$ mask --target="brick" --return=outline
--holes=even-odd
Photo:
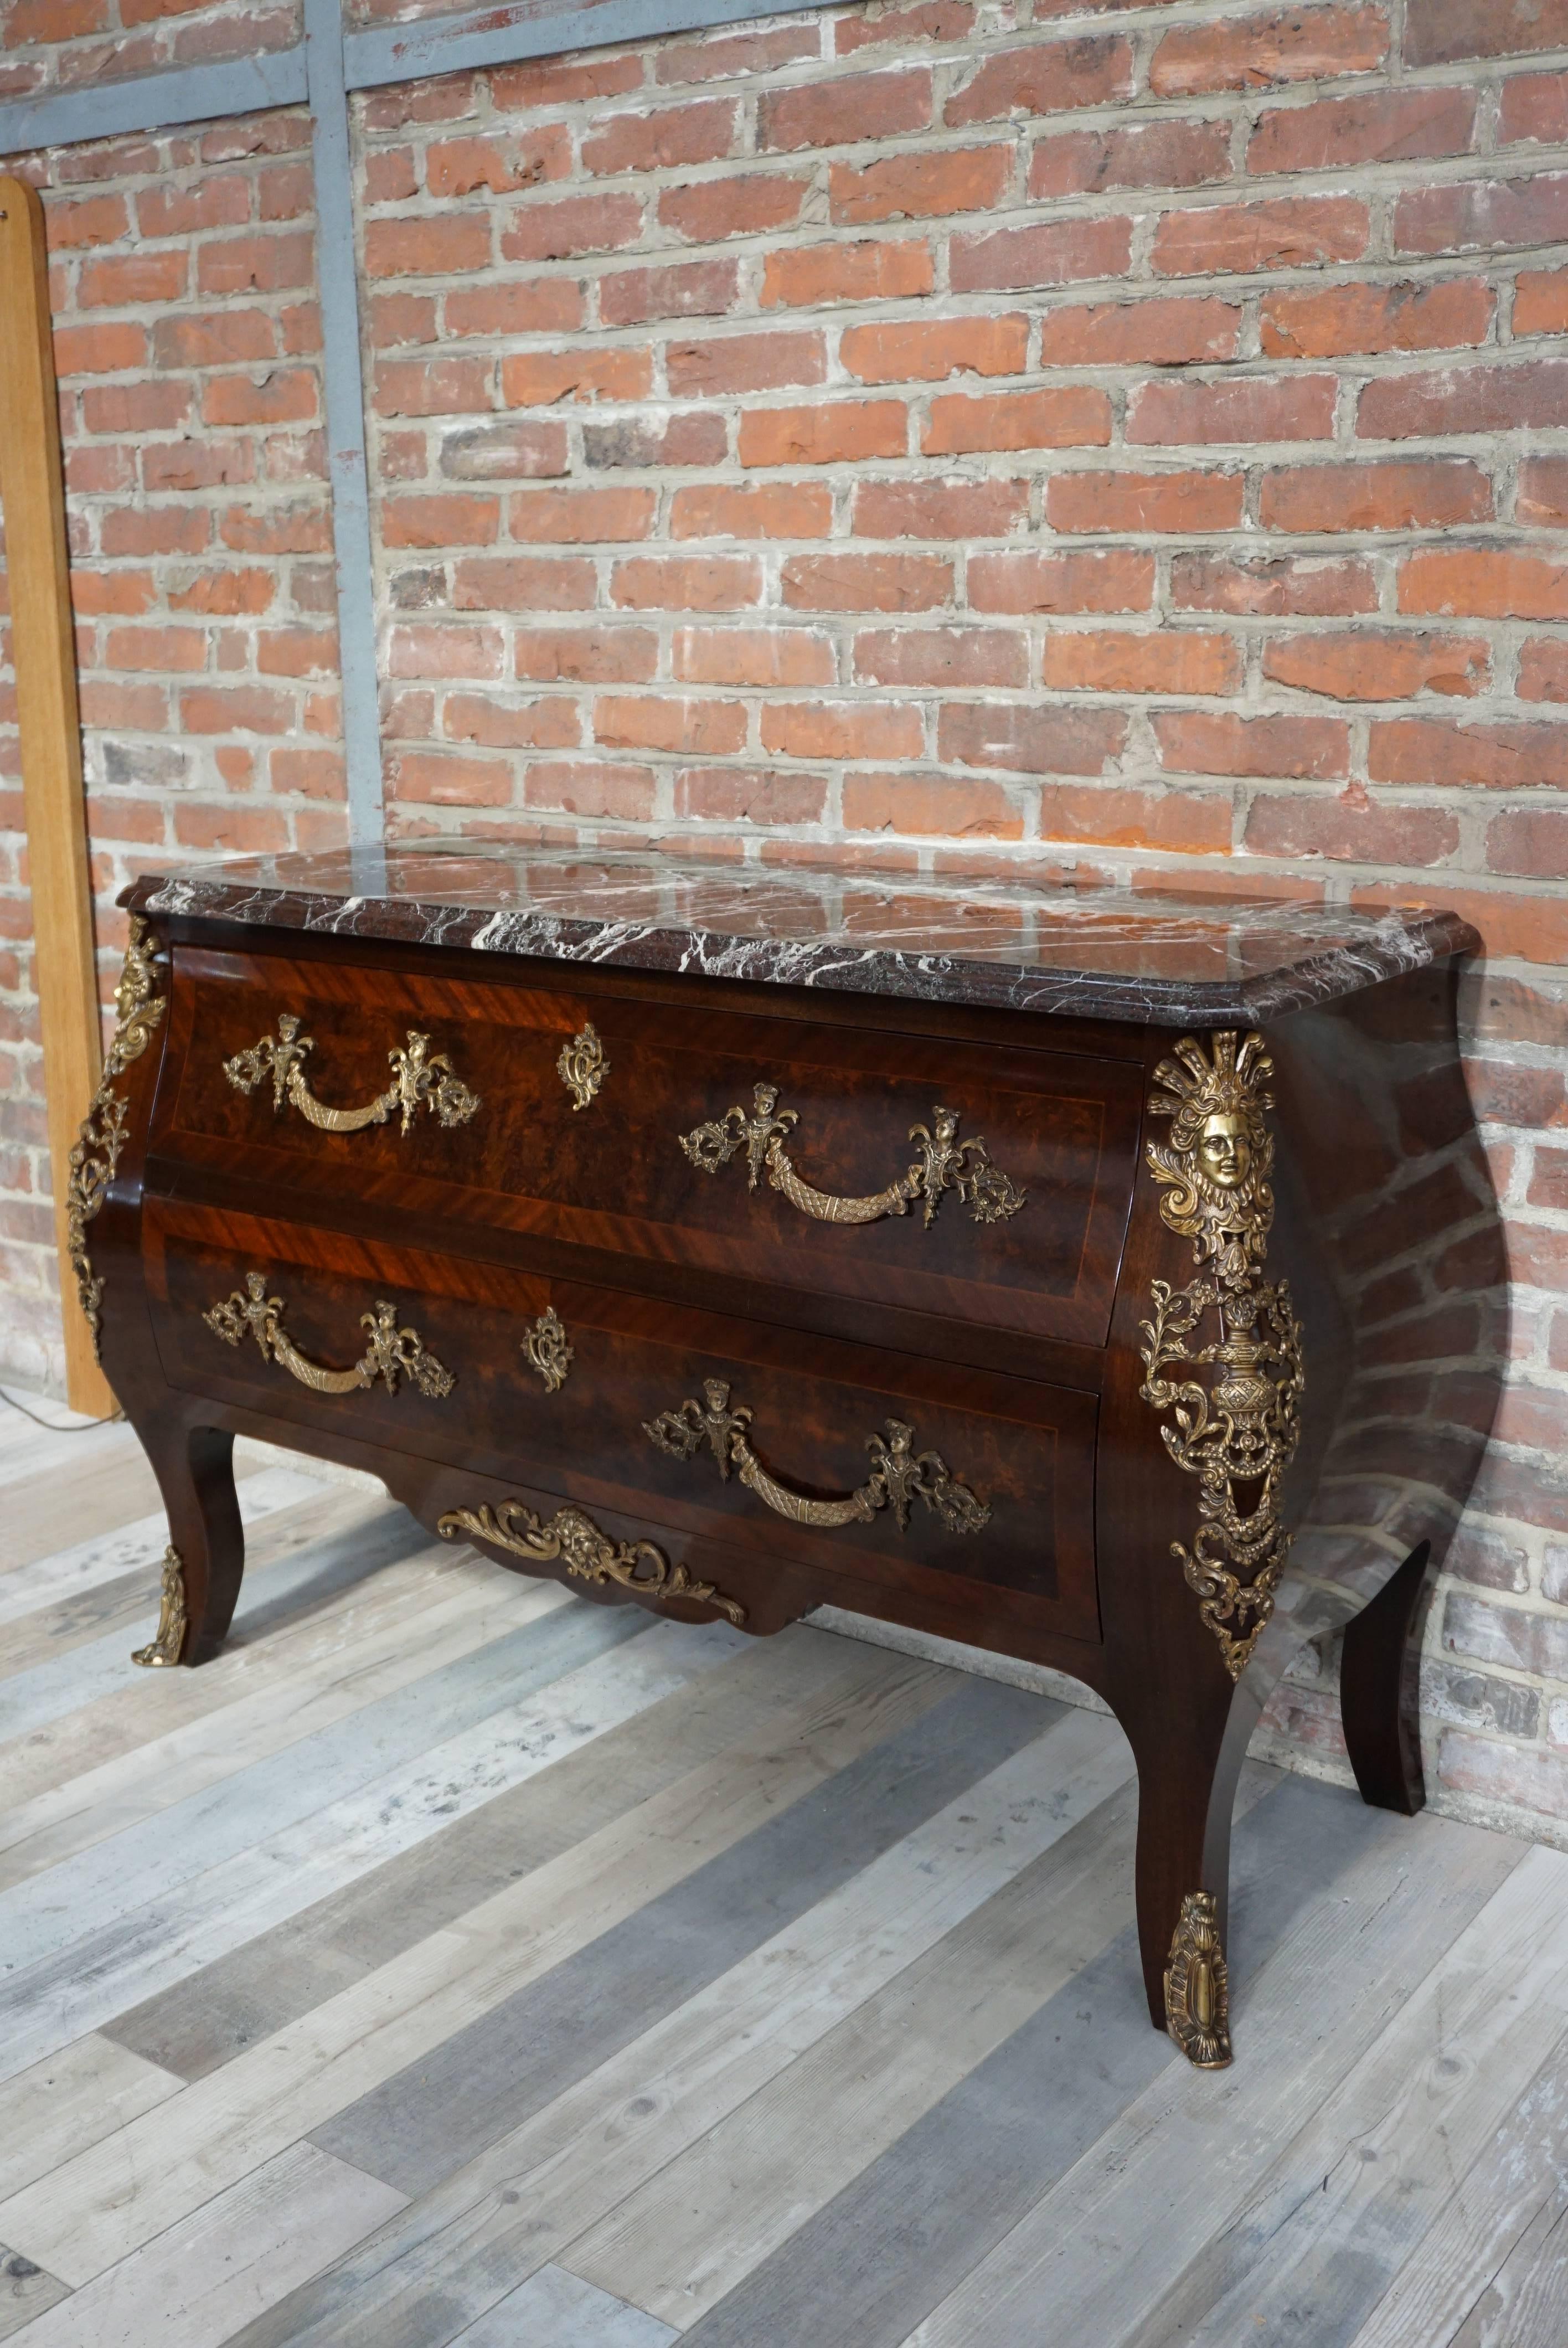
[[[294,699],[286,693],[252,685],[184,690],[179,697],[179,723],[185,732],[201,735],[242,732],[280,735],[292,730],[295,721]]]
[[[1384,60],[1389,49],[1389,21],[1379,7],[1330,7],[1237,16],[1228,13],[1217,21],[1180,28],[1163,36],[1150,64],[1150,88],[1158,97],[1183,97],[1213,90],[1245,90],[1266,86],[1372,71]]]
[[[1053,554],[1040,552],[989,552],[972,557],[968,567],[968,601],[975,611],[1005,613],[1126,613],[1152,607],[1155,572],[1153,556],[1131,550],[1110,550]]]
[[[447,201],[466,197],[482,190],[492,194],[507,193],[569,175],[571,166],[570,137],[564,124],[557,123],[522,133],[512,132],[499,137],[471,136],[432,142],[425,155],[425,183],[431,196]]]
[[[1021,688],[1028,684],[1028,645],[1023,634],[1006,630],[969,628],[867,629],[854,638],[853,656],[856,679],[864,684],[955,689],[990,687]]]
[[[825,338],[819,333],[767,333],[723,335],[689,343],[669,345],[666,349],[666,375],[671,392],[677,396],[708,396],[816,385],[825,381],[827,370]]]
[[[1119,712],[1088,706],[1041,707],[1018,704],[949,703],[941,707],[938,737],[938,757],[963,764],[1022,773],[1096,776],[1104,773],[1124,746],[1128,720]]]
[[[430,345],[439,339],[438,300],[435,294],[416,295],[400,293],[373,294],[370,304],[370,340],[373,349],[384,350],[408,345]]]
[[[287,628],[260,632],[255,640],[256,665],[261,674],[292,676],[335,676],[338,662],[336,629],[315,630]]]
[[[494,366],[488,358],[459,357],[431,360],[381,361],[374,371],[373,403],[377,413],[384,417],[450,415],[487,412],[494,406]]]
[[[381,516],[383,543],[389,547],[444,548],[490,544],[496,541],[499,530],[500,506],[499,499],[456,495],[387,498],[383,503]]]
[[[368,154],[364,162],[364,192],[366,203],[373,206],[404,201],[417,194],[419,184],[412,148],[404,148]]]
[[[612,327],[659,318],[720,315],[736,305],[739,288],[738,263],[732,260],[706,260],[607,274],[600,280],[600,316],[604,324]]]
[[[1558,334],[1568,330],[1568,269],[1521,272],[1516,281],[1512,328],[1516,338],[1539,334]]]
[[[1153,382],[1139,388],[1131,402],[1125,437],[1130,442],[1146,444],[1241,444],[1332,438],[1337,385],[1331,376],[1300,376],[1276,378],[1252,377],[1210,382]]]
[[[782,600],[786,608],[817,611],[926,611],[940,607],[951,599],[954,582],[951,561],[925,553],[871,554],[835,553],[791,556],[784,564],[781,578]]]
[[[153,355],[158,366],[168,368],[185,366],[203,367],[266,360],[276,355],[277,346],[274,322],[261,310],[226,308],[195,315],[171,316],[157,321],[153,335]]]
[[[105,652],[107,666],[129,671],[200,673],[206,667],[208,648],[206,632],[200,628],[151,627],[118,627],[108,632]]]
[[[170,724],[168,697],[161,685],[128,685],[84,675],[79,691],[81,721],[87,728],[121,728],[145,734],[166,734]]]
[[[583,288],[571,279],[554,277],[507,282],[490,280],[481,285],[447,292],[442,305],[442,320],[446,335],[455,336],[574,332],[582,326],[585,314]]]
[[[941,380],[955,374],[970,373],[984,376],[1009,376],[1023,371],[1030,325],[1027,316],[1015,314],[992,317],[957,317],[938,321],[869,324],[845,329],[840,341],[840,360],[848,374],[865,383],[882,384]]]
[[[1042,649],[1041,682],[1048,689],[1132,693],[1171,693],[1210,695],[1236,690],[1241,679],[1241,653],[1235,639],[1225,634],[1189,633],[1166,627],[1150,634],[1120,631],[1054,632],[1047,635]]]
[[[820,775],[730,767],[717,769],[692,768],[681,771],[675,778],[674,807],[678,818],[711,822],[749,821],[770,826],[805,825],[821,821],[826,803],[826,782]]]
[[[1527,141],[1556,145],[1568,142],[1568,77],[1559,72],[1512,76],[1501,84],[1497,136],[1500,146]]]
[[[1489,648],[1482,640],[1368,629],[1273,639],[1264,649],[1263,674],[1276,682],[1342,700],[1383,702],[1427,692],[1471,696],[1490,683]]]
[[[1540,1147],[1534,1150],[1533,1164],[1527,1194],[1528,1203],[1561,1211],[1568,1211],[1568,1149]]]
[[[512,538],[526,542],[619,543],[646,538],[652,528],[658,492],[640,486],[595,489],[548,489],[523,490],[509,499],[508,520]]]
[[[665,40],[653,60],[656,81],[664,84],[675,84],[765,72],[776,67],[819,57],[820,40],[815,25],[785,26],[736,35],[709,34],[689,41]]]
[[[1041,839],[1136,849],[1157,849],[1174,853],[1225,854],[1230,849],[1233,818],[1229,794],[1203,794],[1057,784],[1040,791],[1037,823]]]
[[[760,304],[762,308],[917,298],[932,292],[935,281],[932,251],[922,238],[864,240],[850,243],[813,245],[771,251],[764,256]]]
[[[776,755],[818,759],[897,759],[920,757],[924,749],[923,723],[917,709],[883,701],[834,703],[818,700],[806,703],[774,703],[764,706],[760,721],[763,749]]]
[[[394,799],[464,806],[505,806],[512,799],[512,769],[509,763],[477,759],[451,753],[399,751],[387,761],[388,793]]]
[[[271,607],[279,591],[280,581],[272,569],[225,567],[185,575],[179,585],[172,577],[165,586],[169,610],[214,617],[231,617],[261,614]]]
[[[1152,720],[1162,767],[1167,772],[1222,777],[1296,780],[1343,779],[1348,773],[1349,736],[1348,726],[1341,720],[1292,715],[1245,716],[1234,713],[1172,711],[1156,713]]]
[[[1245,481],[1241,474],[1189,471],[1165,474],[1118,473],[1085,470],[1056,473],[1046,485],[1046,519],[1052,529],[1073,534],[1110,530],[1127,533],[1178,531],[1187,533],[1234,529],[1243,520]]]
[[[1245,557],[1194,552],[1176,554],[1172,562],[1172,604],[1176,610],[1209,610],[1256,615],[1348,616],[1377,609],[1377,584],[1370,567],[1362,560],[1345,558],[1324,559],[1290,556]]]
[[[1568,6],[1563,0],[1409,0],[1404,45],[1406,63],[1416,66],[1452,63],[1466,59],[1512,56],[1568,46]]]
[[[1459,827],[1454,818],[1424,808],[1378,806],[1349,794],[1335,799],[1264,795],[1254,800],[1245,827],[1244,846],[1248,854],[1295,859],[1314,858],[1399,867],[1430,866],[1447,860],[1459,846]]]
[[[527,806],[548,808],[586,819],[600,819],[646,820],[652,813],[655,788],[652,774],[641,766],[538,761],[528,768],[523,792]]]
[[[942,118],[950,129],[1027,117],[1050,115],[1082,107],[1101,106],[1131,96],[1132,88],[1132,52],[1129,41],[1119,37],[1090,36],[1065,41],[1032,44],[988,55],[947,101]]]
[[[582,430],[584,465],[591,469],[712,466],[722,465],[727,454],[727,427],[721,415],[696,412],[633,417],[600,424],[585,422]]]
[[[1109,217],[1049,222],[977,234],[958,234],[951,239],[949,269],[954,292],[1025,289],[1125,274],[1130,262],[1132,222],[1127,218]]]
[[[913,152],[859,166],[845,162],[832,163],[829,175],[829,213],[835,225],[864,225],[890,220],[942,217],[954,213],[990,209],[1003,198],[1010,174],[1011,149],[1000,144],[966,149]]]
[[[5,16],[5,39],[7,47],[63,43],[106,30],[110,23],[107,0],[11,0]],[[133,22],[128,16],[121,21]]]
[[[202,386],[201,408],[203,422],[216,427],[314,421],[318,411],[318,385],[313,370],[279,368],[257,379],[241,376],[221,376],[210,379]]]
[[[698,101],[642,112],[601,115],[583,138],[580,151],[583,169],[593,175],[605,175],[691,167],[722,160],[733,150],[739,124],[739,107],[733,99]]]
[[[1456,725],[1435,720],[1409,718],[1373,722],[1370,735],[1368,772],[1371,781],[1513,790],[1541,787],[1560,788],[1568,784],[1568,726],[1537,724]]]
[[[702,756],[723,756],[743,748],[747,728],[746,711],[743,704],[659,695],[637,697],[602,696],[593,705],[593,739],[606,747]]]
[[[663,190],[657,201],[660,224],[694,242],[705,243],[741,234],[759,234],[794,226],[810,185],[809,179],[779,173],[737,175]]]
[[[1400,566],[1398,598],[1400,612],[1459,616],[1559,620],[1568,617],[1568,565],[1507,547],[1481,547],[1456,549],[1423,549],[1408,556]]]
[[[1568,815],[1557,810],[1544,811],[1525,809],[1513,811],[1495,818],[1488,827],[1486,844],[1486,869],[1500,874],[1558,880],[1568,871]]]
[[[842,791],[843,823],[848,832],[881,832],[953,839],[983,838],[1018,839],[1023,835],[1023,815],[1003,786],[969,778],[955,778],[937,774],[876,774],[846,776]]]
[[[643,226],[643,199],[632,193],[595,193],[519,206],[507,215],[499,238],[499,251],[504,260],[535,262],[563,259],[619,250],[637,241]]]
[[[68,580],[73,608],[78,617],[139,615],[150,609],[155,595],[152,571],[91,571],[78,564],[71,564]]]
[[[503,675],[504,641],[500,630],[449,622],[398,625],[391,631],[388,648],[388,674],[397,679],[442,677],[499,679]]]
[[[979,540],[1010,535],[1027,523],[1030,489],[1028,480],[975,479],[961,476],[939,479],[862,481],[855,486],[852,503],[852,530],[856,537]]]
[[[581,51],[537,62],[490,69],[488,78],[493,103],[501,112],[559,107],[627,93],[642,86],[645,77],[644,57],[640,53],[613,56]]]
[[[251,217],[251,183],[240,174],[210,177],[187,189],[164,184],[138,192],[136,201],[137,223],[141,238],[186,237],[220,228],[248,224]],[[112,200],[123,221],[123,206],[118,198]],[[51,211],[51,243],[55,242]]]
[[[372,279],[453,275],[487,268],[490,260],[490,229],[487,218],[455,214],[425,218],[371,221],[365,229],[365,269]]]
[[[529,611],[565,611],[592,608],[597,599],[598,582],[594,562],[585,558],[512,557],[471,557],[458,561],[454,570],[453,602],[457,610]]]
[[[188,255],[180,250],[118,256],[107,256],[87,261],[81,265],[76,300],[80,307],[110,306],[118,307],[179,300],[187,290]]]
[[[101,527],[101,551],[108,557],[200,553],[209,543],[211,518],[206,509],[180,505],[165,507],[118,508],[105,514]]]
[[[1260,318],[1261,345],[1265,355],[1309,358],[1400,350],[1422,350],[1474,346],[1486,340],[1494,307],[1494,294],[1482,279],[1468,277],[1427,284],[1408,283],[1393,285],[1349,284],[1319,291],[1283,291],[1265,297]]]
[[[832,526],[832,489],[825,483],[758,482],[737,486],[708,482],[676,489],[670,504],[669,532],[673,540],[717,537],[798,540],[827,537]]]
[[[1450,253],[1559,242],[1568,232],[1568,173],[1557,171],[1506,181],[1472,180],[1405,191],[1395,203],[1392,232],[1395,250],[1399,252]]]
[[[987,450],[1007,450],[1109,444],[1112,415],[1107,394],[1091,386],[1062,386],[1040,390],[978,396],[949,395],[933,399],[921,442],[924,455],[941,456]]]
[[[1156,274],[1168,276],[1269,272],[1358,259],[1366,252],[1370,225],[1368,206],[1350,196],[1327,195],[1276,198],[1255,203],[1167,211],[1158,223],[1150,263]]]
[[[742,413],[738,452],[743,467],[767,467],[790,464],[825,464],[904,455],[907,438],[907,413],[902,403],[891,400],[844,401],[815,407],[775,409],[751,408]]]
[[[932,119],[932,80],[929,69],[913,67],[876,73],[837,74],[825,79],[769,90],[758,99],[758,151],[792,151],[807,148],[856,143],[927,129]]]
[[[253,510],[240,506],[229,508],[220,517],[219,533],[223,544],[232,551],[261,555],[325,553],[333,545],[330,516],[322,503],[272,506]]]
[[[214,295],[250,292],[273,293],[311,285],[313,276],[313,240],[310,232],[285,234],[277,232],[202,244],[197,252],[197,289],[202,294]]]
[[[1358,165],[1464,154],[1470,146],[1477,104],[1473,92],[1459,88],[1386,89],[1293,108],[1271,108],[1261,117],[1247,146],[1246,169],[1254,175],[1353,168]]]
[[[764,590],[762,566],[756,557],[696,557],[649,556],[620,561],[615,565],[611,587],[611,602],[626,609],[726,611],[757,604]]]
[[[227,806],[223,807],[181,804],[174,809],[174,829],[177,845],[206,851],[249,854],[270,854],[282,851],[290,846],[288,819],[281,811],[262,807]]]
[[[505,418],[456,429],[443,436],[438,468],[444,479],[464,481],[488,481],[547,478],[565,474],[569,469],[569,443],[564,424]]]
[[[59,376],[122,372],[145,366],[148,349],[147,327],[138,323],[108,321],[82,325],[56,325],[53,337],[55,364]]]
[[[1568,702],[1568,642],[1550,639],[1528,639],[1522,647],[1515,693],[1521,700]]]
[[[501,389],[504,403],[512,407],[550,406],[562,402],[636,401],[650,395],[652,377],[651,354],[646,347],[583,347],[579,349],[520,353],[502,357]]]
[[[1264,475],[1259,495],[1259,521],[1266,529],[1297,531],[1378,530],[1440,528],[1491,516],[1491,492],[1488,475],[1468,459],[1421,462],[1368,462],[1279,469]]]
[[[835,52],[839,56],[850,55],[867,46],[925,39],[944,43],[960,39],[973,29],[977,11],[968,0],[914,0],[914,5],[888,5],[876,16],[855,11],[834,20]]]
[[[686,626],[675,631],[672,646],[672,671],[682,682],[733,686],[797,687],[835,684],[838,674],[832,638],[811,628],[735,627],[732,628]]]
[[[632,625],[563,627],[518,630],[515,640],[515,671],[519,678],[553,682],[645,683],[653,679],[658,657],[658,637],[653,631]]]
[[[1358,398],[1357,430],[1361,438],[1393,438],[1548,428],[1568,424],[1568,360],[1543,359],[1507,365],[1477,365],[1462,368],[1435,369],[1386,376],[1367,383]]]
[[[1156,119],[1097,130],[1081,129],[1037,139],[1029,161],[1028,193],[1035,201],[1123,189],[1195,187],[1230,176],[1230,125],[1221,120]]]
[[[137,434],[173,429],[185,423],[190,409],[191,386],[179,379],[155,379],[114,386],[88,386],[81,394],[82,419],[87,431],[97,434]]]
[[[1242,314],[1240,307],[1217,299],[1195,297],[1156,297],[1135,302],[1063,306],[1046,311],[1041,321],[1041,365],[1094,366],[1099,365],[1164,366],[1228,359],[1236,356]]]

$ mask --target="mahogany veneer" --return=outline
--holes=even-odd
[[[1346,1624],[1342,1707],[1349,1756],[1367,1800],[1409,1811],[1422,1800],[1411,1665],[1426,1592],[1472,1480],[1499,1388],[1505,1288],[1499,1220],[1456,1053],[1457,960],[1475,941],[1457,920],[836,880],[466,847],[145,878],[123,898],[137,918],[117,1042],[72,1174],[77,1274],[108,1375],[158,1472],[171,1525],[164,1618],[146,1661],[200,1663],[223,1641],[244,1556],[229,1456],[241,1432],[373,1470],[426,1524],[605,1602],[772,1632],[825,1601],[1053,1666],[1101,1693],[1132,1742],[1139,1775],[1138,1921],[1152,2016],[1200,2064],[1228,2060],[1224,1950],[1229,1822],[1236,1773],[1266,1695],[1300,1641]]]

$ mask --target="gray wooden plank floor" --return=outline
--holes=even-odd
[[[1135,1807],[1125,1742],[1104,1717],[804,1625],[767,1643],[600,1608],[436,1544],[378,1493],[252,1456],[245,1478],[251,1563],[230,1647],[200,1673],[138,1673],[128,1657],[155,1619],[161,1532],[132,1437],[38,1405],[59,1431],[0,1418],[0,2339],[43,2348],[1532,2348],[1568,2338],[1568,1858],[1437,1818],[1398,1821],[1330,1788],[1249,1765],[1238,1809],[1232,1939],[1236,2065],[1196,2075],[1146,2024],[1137,1972],[1130,1884]]]

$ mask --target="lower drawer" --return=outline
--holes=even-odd
[[[142,1237],[159,1357],[172,1385],[365,1444],[530,1487],[848,1579],[952,1596],[959,1584],[1014,1593],[1040,1628],[1078,1639],[1099,1639],[1091,1523],[1096,1401],[1094,1396],[670,1305],[622,1291],[536,1278],[473,1262],[372,1245],[308,1228],[149,1200]]]

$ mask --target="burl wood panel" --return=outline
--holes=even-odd
[[[384,967],[181,951],[176,957],[170,1045],[179,1077],[165,1090],[153,1149],[195,1169],[243,1163],[249,1176],[293,1195],[313,1220],[346,1195],[442,1226],[493,1230],[809,1293],[821,1292],[1030,1336],[1100,1345],[1106,1335],[1130,1195],[1142,1090],[1135,1068],[1094,1057],[750,1016],[693,1002],[678,1011],[611,988],[579,992],[416,976]],[[744,1150],[712,1174],[690,1162],[680,1138],[738,1106],[749,1116],[760,1081],[799,1117],[785,1144],[801,1178],[825,1192],[857,1197],[881,1191],[916,1159],[908,1133],[944,1106],[959,1113],[958,1141],[979,1139],[1027,1197],[1007,1220],[983,1223],[949,1190],[927,1229],[921,1206],[858,1226],[814,1220],[762,1179],[749,1189]],[[289,1105],[275,1110],[270,1079],[246,1097],[225,1078],[222,1063],[271,1033],[283,1013],[298,1015],[315,1045],[304,1067],[313,1093],[333,1107],[363,1105],[387,1086],[387,1054],[418,1028],[482,1100],[472,1120],[448,1130],[423,1111],[405,1136],[396,1119],[345,1136],[319,1131]],[[591,1021],[610,1066],[598,1095],[580,1110],[556,1068],[562,1045]]]
[[[220,1396],[305,1425],[330,1425],[349,1438],[531,1488],[842,1577],[846,1605],[862,1580],[890,1590],[907,1581],[961,1604],[958,1584],[1016,1595],[1037,1631],[1096,1640],[1091,1485],[1096,1404],[1091,1396],[688,1311],[680,1313],[630,1292],[543,1280],[346,1239],[332,1232],[149,1200],[144,1215],[144,1253],[159,1354],[169,1383],[190,1393]],[[866,1524],[811,1529],[780,1517],[734,1477],[725,1481],[707,1445],[689,1461],[667,1457],[647,1436],[646,1423],[702,1394],[703,1380],[721,1379],[753,1415],[748,1439],[769,1472],[807,1498],[837,1499],[866,1483],[869,1437],[900,1418],[991,1511],[980,1529],[954,1532],[917,1498],[903,1533],[887,1508]],[[331,1370],[346,1370],[364,1349],[360,1316],[384,1296],[456,1381],[449,1396],[425,1396],[408,1381],[326,1397],[308,1390],[247,1336],[231,1348],[202,1319],[255,1270],[283,1305],[282,1324],[302,1354]],[[553,1305],[573,1349],[564,1385],[551,1394],[522,1353],[527,1328]]]

